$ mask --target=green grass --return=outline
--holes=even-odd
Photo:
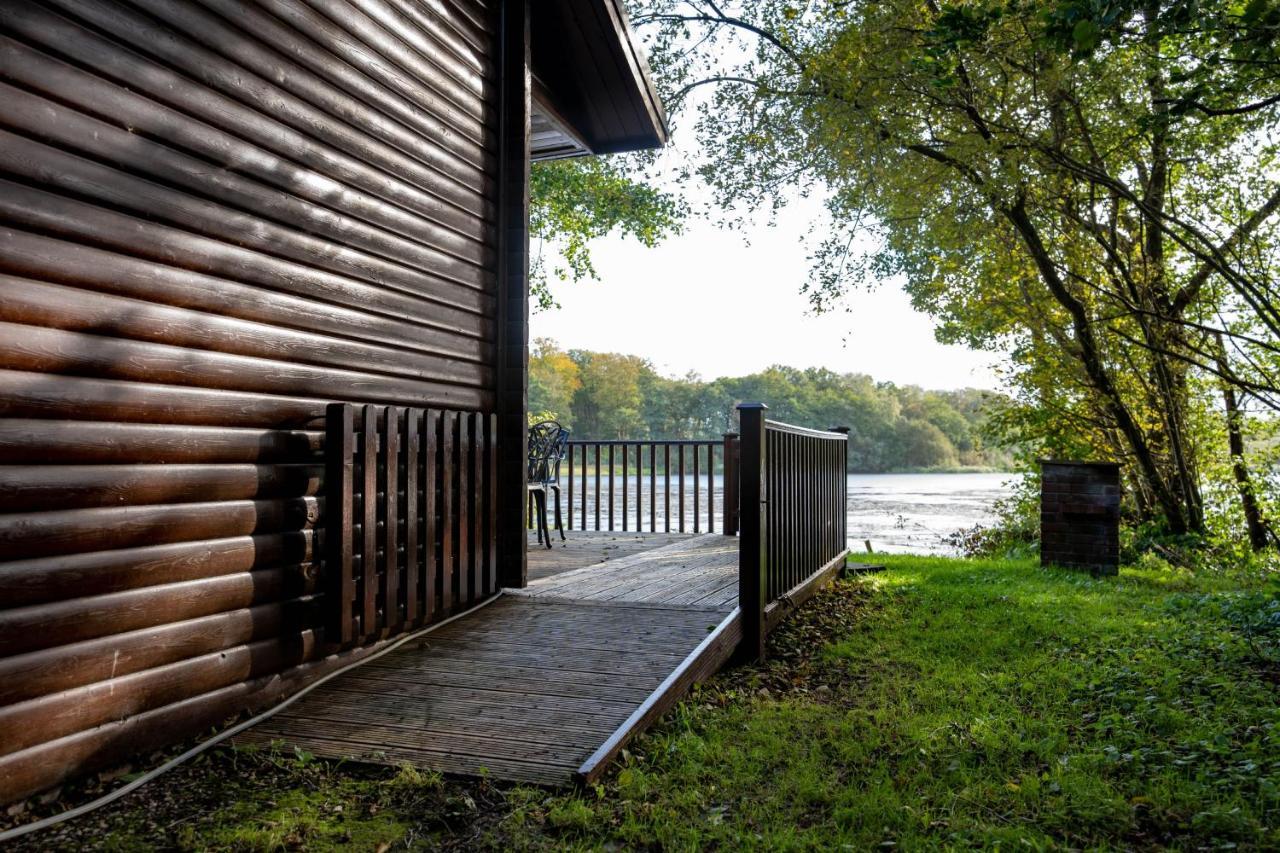
[[[1118,578],[1097,579],[1023,563],[892,557],[882,574],[837,583],[774,635],[770,663],[730,670],[703,687],[632,747],[605,783],[589,791],[558,792],[337,768],[322,762],[246,754],[211,758],[204,777],[221,779],[203,814],[164,836],[190,848],[259,849],[451,845],[458,848],[867,849],[992,848],[1068,849],[1233,847],[1280,848],[1280,707],[1277,702],[1277,668],[1256,656],[1240,631],[1275,595],[1275,587],[1216,574],[1124,569]],[[161,839],[111,824],[121,848]],[[239,782],[225,765],[233,759],[249,770]]]
[[[889,557],[887,573],[858,582],[863,618],[806,662],[730,675],[681,708],[675,720],[642,742],[641,752],[598,797],[583,800],[594,816],[566,835],[585,847],[617,841],[686,849],[715,845],[780,848],[970,847],[1280,846],[1280,719],[1273,670],[1254,658],[1231,615],[1239,605],[1271,596],[1219,577],[1199,579],[1173,572],[1125,570],[1119,578],[1099,579],[1025,564]]]

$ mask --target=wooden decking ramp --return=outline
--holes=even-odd
[[[543,556],[544,576],[405,646],[342,675],[238,738],[242,742],[286,742],[321,756],[434,768],[445,772],[551,785],[595,779],[631,736],[649,725],[694,683],[721,668],[742,636],[736,609],[737,539],[718,535],[661,538],[659,546],[642,552],[630,541],[602,564],[595,555],[613,534],[596,534],[598,548],[561,549],[560,565]]]

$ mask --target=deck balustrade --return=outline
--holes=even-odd
[[[722,439],[674,440],[570,440],[561,473],[568,509],[567,524],[571,530],[655,532],[714,532],[719,528],[730,534],[736,530],[736,490],[732,489],[736,434],[729,433]]]
[[[808,429],[766,419],[767,407],[757,402],[739,405],[741,434],[740,487],[739,603],[743,621],[742,653],[751,657],[763,657],[765,637],[788,610],[810,596],[843,563],[848,552],[846,524],[847,484],[847,427],[824,431]]]

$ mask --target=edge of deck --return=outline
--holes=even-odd
[[[694,684],[716,673],[733,654],[742,638],[741,611],[736,606],[664,680],[578,769],[574,778],[581,784],[590,784],[606,771],[613,759],[632,738],[646,729],[660,716],[676,704]]]

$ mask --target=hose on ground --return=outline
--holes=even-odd
[[[276,715],[322,685],[364,664],[377,659],[408,643],[488,606],[502,596],[500,589],[497,594],[478,605],[439,622],[399,638],[380,650],[340,668],[308,685],[277,704],[251,718],[222,731],[125,785],[94,800],[71,809],[0,833],[0,843],[9,842],[92,812],[127,796],[149,782],[243,731]]]

